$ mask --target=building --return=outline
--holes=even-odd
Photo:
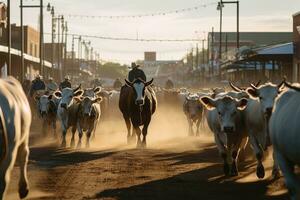
[[[33,28],[29,26],[24,26],[24,53],[25,53],[34,57],[40,58],[38,57],[40,56],[39,47],[40,43],[39,38],[40,33],[36,30]],[[12,24],[11,26],[12,34],[11,32],[12,42],[12,48],[14,48],[20,50],[21,50],[21,27],[16,25],[17,24]]]
[[[156,52],[145,52],[144,55],[144,60],[142,61],[137,61],[137,65],[138,63],[144,71],[148,79],[154,78],[155,79],[155,83],[160,85],[164,85],[164,84],[168,78],[175,79],[177,78],[178,74],[177,75],[178,69],[177,71],[178,68],[183,66],[183,61],[181,60],[156,60]]]
[[[293,40],[293,32],[241,32],[239,33],[240,39],[239,37],[240,48],[246,47],[247,48],[254,48],[267,46],[276,44],[292,42]],[[227,60],[228,52],[233,52],[237,53],[237,32],[222,32],[222,59],[220,62],[223,62]],[[208,35],[208,43],[210,51],[210,62],[213,63],[214,67],[218,67],[219,61],[220,33],[215,31],[214,33],[210,32]]]
[[[295,82],[299,82],[300,80],[300,12],[299,12],[293,15],[293,37],[294,49],[293,66],[293,81]]]
[[[144,61],[156,61],[156,52],[144,52]]]

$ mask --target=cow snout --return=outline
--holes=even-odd
[[[61,106],[62,108],[67,109],[67,105],[64,103],[62,103]]]
[[[226,126],[228,127],[224,127],[224,132],[226,133],[230,133],[234,132],[234,127],[230,126]]]
[[[89,117],[91,115],[88,113],[84,113],[85,118],[86,117]]]
[[[266,108],[265,112],[265,116],[268,117],[270,117],[272,113],[273,107],[270,107]]]
[[[138,99],[140,100],[136,100],[136,105],[143,105],[144,104],[144,100],[142,99]]]
[[[46,115],[47,114],[46,111],[41,111],[41,115],[42,117]]]

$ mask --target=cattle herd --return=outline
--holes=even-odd
[[[146,148],[146,137],[151,119],[157,110],[158,102],[176,102],[181,104],[174,104],[183,109],[182,114],[186,115],[189,130],[187,136],[199,136],[205,122],[213,134],[216,146],[223,161],[224,176],[238,176],[238,158],[241,150],[249,143],[253,150],[254,155],[257,161],[256,174],[260,179],[265,177],[265,169],[263,163],[264,154],[269,147],[273,146],[273,168],[272,172],[273,178],[278,178],[281,170],[292,200],[296,200],[299,194],[300,182],[294,171],[294,167],[300,163],[300,121],[300,85],[292,84],[284,80],[279,84],[267,83],[262,84],[258,83],[252,84],[245,88],[240,87],[231,83],[225,88],[202,89],[189,91],[185,89],[178,90],[173,89],[167,90],[154,86],[153,81],[145,82],[139,79],[132,82],[127,81],[120,91],[104,89],[100,87],[83,89],[80,84],[77,88],[65,88],[61,91],[56,91],[52,93],[41,93],[28,100],[20,84],[16,79],[10,77],[0,80],[0,183],[0,199],[4,198],[5,192],[10,179],[10,174],[15,162],[19,162],[20,170],[19,193],[20,198],[26,197],[28,193],[27,166],[29,151],[28,142],[32,115],[41,119],[43,124],[43,133],[53,129],[53,136],[60,136],[61,147],[75,147],[75,136],[78,131],[78,140],[76,148],[82,148],[81,140],[85,132],[86,140],[85,148],[90,146],[90,139],[94,139],[96,130],[102,118],[114,112],[114,108],[118,106],[122,114],[127,128],[127,143],[136,142],[137,148]],[[72,135],[70,143],[67,143],[66,135],[70,128]],[[58,121],[60,133],[55,129]]]

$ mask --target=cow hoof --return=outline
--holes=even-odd
[[[256,171],[256,174],[259,179],[261,179],[265,177],[265,170],[263,165],[262,164],[258,164]]]
[[[81,143],[78,143],[77,145],[77,149],[80,149],[81,147]]]
[[[236,165],[237,164],[233,164],[231,168],[230,176],[234,176],[232,177],[237,176],[238,176],[238,171]]]
[[[90,148],[90,144],[88,142],[86,145],[86,148]]]
[[[26,197],[27,197],[27,196],[29,192],[28,188],[26,187],[24,188],[20,188],[19,191],[19,195],[20,199],[22,199]]]
[[[225,176],[229,176],[229,173],[230,169],[228,164],[226,163],[225,164],[224,162],[223,169]]]

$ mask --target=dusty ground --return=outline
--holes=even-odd
[[[176,115],[165,110],[163,115],[158,113],[150,129],[147,150],[138,150],[131,146],[126,146],[126,139],[125,126],[122,121],[104,122],[97,133],[96,139],[92,144],[92,149],[60,149],[52,139],[35,140],[32,142],[29,166],[29,177],[31,188],[28,199],[34,200],[41,199],[49,200],[60,199],[76,200],[81,199],[131,200],[136,199],[162,200],[171,199],[202,199],[206,200],[263,199],[288,199],[284,187],[283,180],[273,181],[270,178],[271,161],[269,157],[265,162],[267,170],[266,179],[258,180],[255,175],[255,164],[252,160],[239,164],[240,174],[237,178],[224,178],[222,171],[222,161],[219,156],[210,134],[203,131],[201,137],[187,137],[186,124],[182,115]],[[12,182],[6,199],[17,199],[18,166],[13,170]]]

